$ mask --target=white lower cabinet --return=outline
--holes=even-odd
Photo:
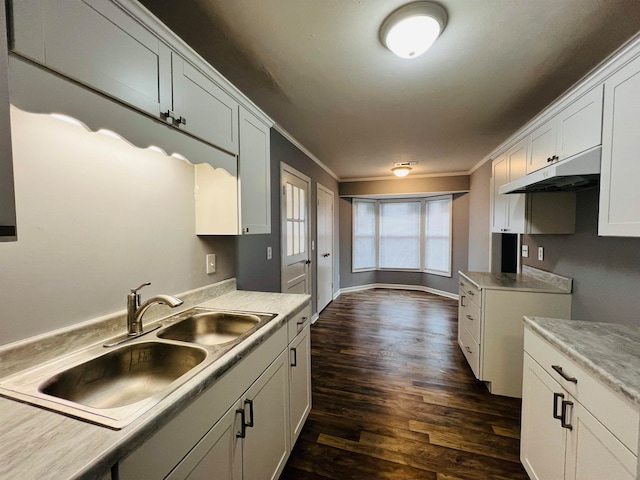
[[[571,294],[515,290],[485,287],[479,288],[461,275],[459,281],[458,342],[476,378],[487,383],[488,390],[493,394],[520,398],[522,394],[523,316],[533,316],[567,318],[571,315]]]
[[[302,429],[311,409],[311,384],[310,327],[308,323],[289,345],[290,357],[289,377],[290,387],[290,436],[292,448]]]
[[[290,452],[289,431],[289,390],[287,361],[289,352],[283,351],[278,358],[249,389],[244,397],[240,412],[244,412],[245,422],[243,444],[243,480],[277,479],[282,471]]]
[[[310,307],[308,306],[227,372],[192,403],[130,455],[119,462],[115,469],[119,480],[149,479],[194,480],[214,479],[233,480],[264,480],[277,479],[283,470],[293,445],[308,415],[310,407],[310,357],[309,329]],[[288,337],[293,331],[296,335],[291,343]]]
[[[595,379],[542,339],[527,329],[525,333],[525,342],[521,436],[521,460],[529,476],[534,480],[562,479],[575,480],[600,480],[604,479],[627,480],[636,479],[637,471],[638,413],[633,407]]]
[[[212,478],[212,472],[215,472],[215,478],[221,480],[229,480],[242,478],[242,440],[237,433],[241,427],[241,419],[239,413],[242,403],[239,401],[234,405],[228,411],[176,467],[168,476],[168,480],[186,479],[191,480],[208,480]]]

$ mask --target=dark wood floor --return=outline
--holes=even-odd
[[[457,344],[457,305],[455,301],[422,292],[378,289],[342,295],[325,309],[312,329],[312,362],[313,408],[280,479],[425,479],[452,480],[490,479],[528,479],[519,462],[519,434],[520,400],[490,395],[483,384],[475,380]]]

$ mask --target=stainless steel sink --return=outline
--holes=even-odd
[[[160,338],[206,345],[218,345],[230,342],[256,328],[261,321],[259,315],[219,311],[213,312],[196,313],[163,330],[156,335]]]
[[[86,421],[116,429],[122,428],[156,405],[205,369],[212,363],[274,318],[277,314],[214,310],[196,307],[160,321],[161,330],[151,330],[143,336],[137,336],[118,347],[104,348],[103,342],[0,380],[0,396],[35,405]]]
[[[186,346],[154,342],[147,342],[125,346],[56,374],[40,386],[38,390],[42,393],[98,409],[115,408],[132,404],[153,396],[166,390],[170,384],[206,359],[206,351],[196,348]]]

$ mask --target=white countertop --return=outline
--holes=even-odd
[[[48,479],[99,478],[108,472],[111,466],[137,448],[214,382],[243,356],[254,349],[283,325],[306,305],[310,297],[306,295],[291,295],[275,293],[233,291],[200,304],[205,307],[271,312],[279,315],[213,363],[205,370],[187,382],[125,428],[116,431],[108,428],[94,425],[37,407],[0,397],[0,477],[14,479]]]
[[[507,290],[566,294],[571,293],[572,285],[572,279],[551,273],[529,267],[525,267],[522,274],[510,273],[470,272],[458,272],[460,276],[466,279],[479,289]]]

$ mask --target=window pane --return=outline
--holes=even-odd
[[[294,254],[296,254],[300,253],[299,236],[300,227],[300,223],[298,222],[294,222],[294,244],[293,251],[294,249]]]
[[[299,188],[294,186],[293,189],[293,209],[292,218],[294,219],[298,219],[299,217]]]
[[[354,230],[353,235],[353,252],[352,269],[376,268],[375,235],[375,204],[372,202],[363,202],[354,200],[353,217]]]
[[[380,223],[379,264],[380,268],[397,268],[420,269],[420,202],[385,203],[381,202],[379,207]]]
[[[303,220],[305,219],[305,191],[302,189],[299,190],[300,198],[300,219]]]
[[[287,221],[287,238],[286,242],[287,246],[287,256],[289,256],[293,255],[293,222],[291,221]]]
[[[451,217],[450,213],[451,199],[442,199],[440,200],[427,200],[426,205],[426,225],[425,240],[426,242],[425,269],[442,272],[450,273],[450,231]]]
[[[289,219],[293,218],[293,205],[292,190],[293,186],[287,182],[286,187],[286,211],[287,219]]]
[[[306,250],[306,235],[305,222],[301,222],[300,225],[300,250],[303,254]]]

